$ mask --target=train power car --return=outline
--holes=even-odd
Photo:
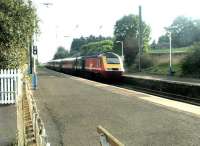
[[[89,56],[85,58],[85,70],[92,73],[101,75],[102,77],[107,78],[120,77],[124,71],[123,64],[120,57],[116,54],[111,52],[105,52],[107,53],[103,53],[96,56]]]
[[[73,58],[67,58],[49,61],[47,64],[47,66],[48,68],[67,73],[73,74],[78,73],[90,75],[100,76],[104,78],[117,78],[121,77],[124,71],[123,63],[119,55],[116,54],[112,52],[107,52],[96,55],[90,56],[75,57]]]

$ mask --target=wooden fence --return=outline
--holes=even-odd
[[[21,79],[22,75],[18,69],[9,69],[5,70],[1,69],[0,72],[0,104],[12,104],[16,102],[16,98],[21,95],[22,83]]]

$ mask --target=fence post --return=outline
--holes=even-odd
[[[0,92],[0,104],[3,104],[3,95],[4,97],[3,92],[3,77],[1,77],[3,73],[3,70],[1,68],[0,73],[0,85],[1,83]]]

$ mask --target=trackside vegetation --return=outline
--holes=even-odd
[[[56,53],[54,55],[53,59],[59,59],[69,57],[69,53],[67,49],[66,51],[65,48],[61,46],[59,48],[58,46]]]
[[[195,43],[192,47],[192,51],[183,59],[181,66],[183,75],[189,76],[196,77],[200,78],[200,42],[197,42],[199,43]]]
[[[96,36],[91,35],[87,37],[74,38],[71,45],[70,52],[69,51],[71,57],[72,56],[79,56],[80,54],[80,50],[83,45],[86,45],[90,43],[99,42],[105,40],[112,40],[112,38],[110,37],[105,37],[101,36],[101,35],[96,37]]]
[[[82,46],[80,50],[80,54],[83,55],[87,55],[85,56],[90,55],[94,55],[99,53],[108,51],[112,51],[113,47],[113,42],[110,40],[106,40],[102,41],[90,43],[87,44]]]
[[[33,6],[31,0],[0,0],[0,68],[17,68],[22,66],[26,63],[27,63],[28,50],[29,46],[32,41],[33,35],[36,32],[38,32],[38,19],[36,14],[36,10]]]

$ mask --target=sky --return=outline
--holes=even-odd
[[[52,59],[56,51],[59,46],[62,46],[69,51],[73,38],[78,38],[82,36],[86,37],[90,35],[100,36],[98,35],[107,36],[113,36],[115,22],[125,15],[133,14],[138,15],[138,8],[140,4],[142,7],[142,18],[147,24],[151,26],[151,36],[152,40],[157,40],[159,36],[165,33],[164,28],[172,24],[173,20],[178,16],[182,15],[196,19],[200,19],[199,8],[200,0],[32,0],[37,10],[37,13],[40,20],[39,24],[40,28],[40,33],[41,34],[37,35],[35,43],[38,47],[38,57],[40,62],[46,62]],[[43,3],[52,3],[52,5],[48,6],[43,5]]]

